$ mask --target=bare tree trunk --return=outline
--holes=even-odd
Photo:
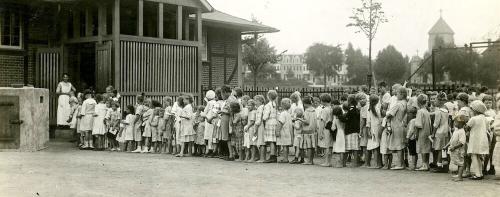
[[[327,86],[327,76],[325,71],[324,73],[324,86],[325,90]]]
[[[256,88],[257,82],[257,74],[254,73],[253,77],[254,79],[254,88]]]

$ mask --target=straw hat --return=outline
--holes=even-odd
[[[482,114],[487,110],[487,109],[483,102],[478,100],[476,100],[471,103],[470,104],[471,109],[476,112]]]

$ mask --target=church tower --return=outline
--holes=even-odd
[[[435,45],[434,41],[435,42],[436,37],[441,37],[447,45],[448,44],[453,44],[454,42],[454,32],[451,28],[445,21],[442,16],[442,14],[440,14],[440,18],[438,20],[429,31],[428,34],[429,34],[428,41],[428,49],[430,53]]]

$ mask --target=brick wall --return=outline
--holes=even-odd
[[[238,86],[238,71],[233,75],[230,81],[228,81],[235,68],[237,69],[238,59],[238,45],[240,37],[238,32],[236,31],[218,28],[208,28],[207,34],[208,42],[208,56],[209,62],[203,65],[202,84],[204,87],[208,87],[211,82],[213,88],[218,87],[224,84],[232,86]],[[212,67],[211,71],[211,79],[210,76],[210,67]]]
[[[23,83],[23,75],[24,71],[23,62],[23,56],[15,55],[1,55],[0,53],[0,87],[4,87],[9,86],[12,84],[19,83]]]

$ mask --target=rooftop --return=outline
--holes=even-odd
[[[451,28],[445,21],[441,16],[436,23],[434,25],[429,31],[428,33],[431,34],[454,34],[454,32]]]
[[[267,33],[272,33],[280,31],[273,27],[267,26],[260,23],[251,21],[230,15],[226,13],[216,10],[212,11],[214,12],[203,13],[202,17],[204,23],[215,26],[219,25],[223,25],[225,27],[229,27],[240,30],[244,34]]]

